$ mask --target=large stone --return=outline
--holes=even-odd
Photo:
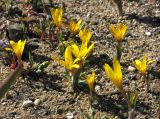
[[[16,42],[21,39],[22,41],[24,38],[24,32],[23,25],[19,24],[12,24],[14,25],[9,25],[6,32],[7,32],[7,36],[9,39],[10,40],[14,40]]]

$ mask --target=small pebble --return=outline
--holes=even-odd
[[[97,93],[100,89],[100,86],[98,85],[95,86],[95,90]]]
[[[132,72],[136,70],[134,67],[130,66],[128,68],[129,73],[130,72]]]
[[[70,112],[69,111],[66,115],[67,119],[73,119],[73,114]]]
[[[31,100],[27,100],[23,102],[22,107],[25,108],[29,107],[29,106],[33,105],[33,102]]]
[[[36,99],[34,102],[34,106],[35,104],[36,106],[40,104],[41,100],[40,99]]]
[[[160,12],[160,11],[159,12],[158,10],[154,12],[157,14],[159,14]]]
[[[147,36],[151,36],[151,32],[145,32],[146,37]]]

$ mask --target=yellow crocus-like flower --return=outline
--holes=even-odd
[[[81,47],[80,48],[76,45],[78,44],[75,44],[75,43],[71,45],[72,49],[72,53],[73,53],[75,57],[81,61],[84,61],[90,53],[92,50],[94,46],[94,42],[92,42],[92,43],[88,48],[86,43],[82,43]]]
[[[63,12],[62,8],[58,8],[60,9],[51,9],[51,13],[54,24],[59,28],[63,27],[62,26],[62,12]]]
[[[80,67],[77,63],[76,65],[77,60],[75,60],[73,61],[72,53],[71,48],[71,46],[68,46],[65,51],[65,57],[64,55],[65,59],[66,60],[59,60],[59,63],[62,65],[73,74],[75,73],[75,69],[81,68]]]
[[[112,24],[109,25],[109,30],[112,34],[114,36],[115,40],[119,42],[123,40],[121,39],[123,39],[126,32],[127,27],[126,26],[126,25],[122,23],[118,23],[117,27],[116,27]]]
[[[72,20],[69,26],[70,33],[71,32],[75,34],[77,34],[81,26],[82,20],[80,20],[76,23]]]
[[[10,42],[11,48],[4,48],[7,50],[13,51],[16,55],[18,59],[18,61],[21,61],[21,59],[23,52],[26,42],[26,40],[21,41],[20,39],[18,42],[15,42],[11,40]]]
[[[86,80],[89,87],[90,91],[93,91],[95,79],[95,72],[93,70],[91,76],[88,76]]]
[[[134,66],[135,66],[140,73],[145,74],[146,74],[147,66],[146,55],[144,55],[142,62],[141,60],[137,60],[133,61]]]
[[[104,68],[106,73],[112,82],[120,89],[122,89],[122,73],[120,64],[118,60],[116,59],[114,59],[113,62],[113,69],[107,64],[104,65]]]
[[[90,30],[88,30],[85,28],[82,30],[81,31],[80,29],[79,36],[82,42],[87,42],[87,44],[88,44],[92,36],[92,32],[91,34]]]

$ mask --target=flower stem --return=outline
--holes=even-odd
[[[123,88],[119,90],[121,91],[121,92],[126,101],[127,101],[128,105],[128,110],[131,110],[131,103],[129,97],[129,95]]]
[[[89,106],[92,110],[92,98],[93,94],[91,90],[90,89],[90,93],[89,102]]]
[[[135,109],[133,107],[128,113],[128,119],[135,119],[135,112],[134,114]]]
[[[122,43],[120,42],[118,42],[117,47],[117,59],[120,61],[122,53]]]
[[[78,86],[80,73],[81,71],[81,69],[77,69],[79,70],[73,75],[72,75],[71,79],[72,77],[72,87],[74,91],[76,91]]]
[[[148,74],[143,74],[144,80],[145,78],[146,89],[146,93],[148,93],[149,89],[149,80],[148,76],[149,78]]]
[[[128,104],[128,119],[135,119],[135,115],[134,112],[135,108],[132,108],[132,106],[129,96],[130,94],[127,92],[122,88],[121,87],[120,91],[127,102]]]

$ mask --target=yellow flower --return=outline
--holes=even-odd
[[[85,27],[83,30],[80,30],[79,35],[80,38],[82,42],[87,42],[87,44],[88,44],[91,38],[92,34],[89,29],[88,31]]]
[[[77,60],[74,60],[73,62],[72,52],[71,50],[71,46],[68,46],[65,51],[65,57],[64,55],[65,59],[63,62],[63,60],[59,60],[59,63],[62,65],[73,74],[75,73],[75,69],[81,68],[80,67],[77,63],[76,65]]]
[[[76,23],[72,20],[69,26],[70,33],[71,32],[75,34],[77,34],[81,26],[82,20],[80,20]]]
[[[11,40],[10,42],[11,48],[4,48],[7,50],[13,51],[16,55],[18,59],[18,61],[21,61],[21,59],[23,52],[26,42],[26,40],[23,41],[19,40],[16,44],[15,42]]]
[[[62,8],[58,8],[60,9],[51,9],[51,13],[54,24],[59,28],[63,27],[62,26],[62,12],[63,12]]]
[[[87,42],[83,43],[82,44],[80,48],[76,45],[78,44],[75,44],[75,43],[71,45],[72,49],[72,52],[76,58],[77,58],[81,61],[84,61],[90,53],[92,50],[94,46],[94,42],[92,42],[92,43],[88,48],[86,43]]]
[[[123,40],[121,39],[123,39],[126,32],[126,25],[122,23],[118,23],[117,27],[116,27],[112,24],[109,25],[109,30],[112,34],[114,36],[115,40],[119,42]]]
[[[96,72],[92,71],[92,75],[87,77],[86,81],[87,81],[90,91],[93,91],[95,79],[95,73]]]
[[[147,66],[146,55],[144,55],[142,62],[141,60],[137,60],[133,61],[134,66],[135,66],[140,73],[145,74],[146,74]]]
[[[122,89],[122,73],[120,64],[118,60],[116,59],[114,59],[113,62],[113,69],[107,64],[104,65],[104,68],[106,73],[110,79],[110,81],[111,79],[113,83],[120,89]]]

